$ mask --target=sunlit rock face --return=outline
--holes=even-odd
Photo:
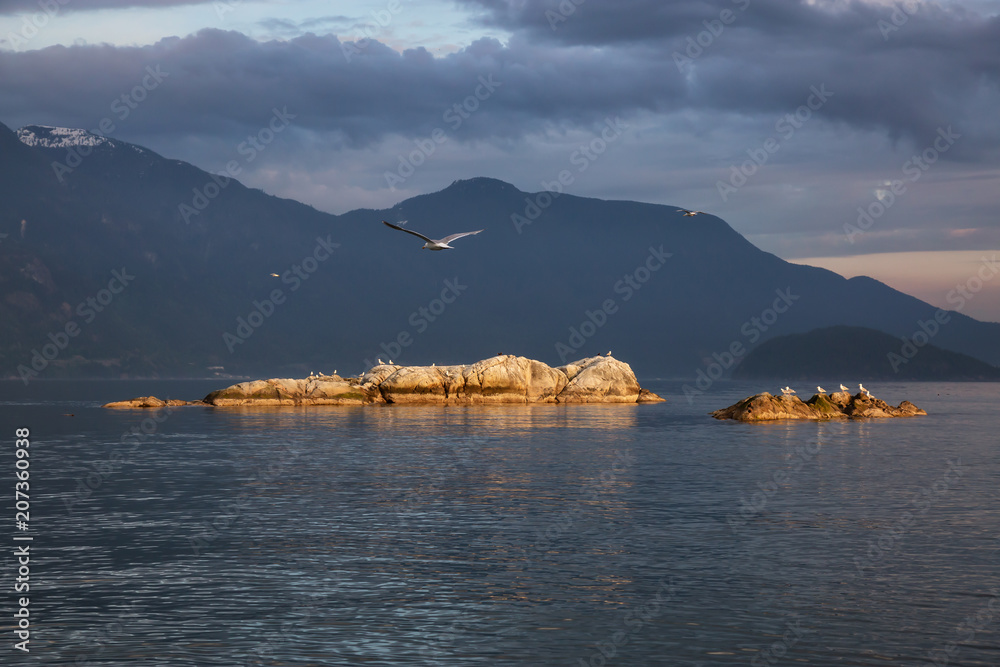
[[[749,422],[794,419],[819,420],[906,417],[928,414],[908,401],[904,401],[896,408],[882,400],[859,392],[853,396],[846,392],[837,392],[829,395],[817,394],[805,402],[795,396],[788,395],[774,396],[766,391],[746,398],[727,408],[709,413],[717,419],[730,419]]]

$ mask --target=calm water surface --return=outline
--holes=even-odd
[[[35,665],[867,665],[1000,666],[1000,384],[885,384],[870,389],[893,404],[907,398],[930,412],[928,417],[854,423],[739,424],[712,420],[705,413],[767,387],[723,382],[690,405],[674,381],[643,383],[671,400],[659,405],[233,409],[179,408],[167,412],[102,410],[101,402],[139,395],[196,399],[224,382],[75,382],[0,383],[4,518],[0,663]],[[31,654],[13,650],[14,534],[14,428],[31,428]]]

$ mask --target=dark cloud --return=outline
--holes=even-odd
[[[983,125],[989,119],[971,114],[969,103],[981,94],[995,95],[1000,81],[1000,17],[985,17],[958,6],[909,2],[886,6],[856,1],[724,0],[666,3],[655,0],[587,0],[578,4],[568,0],[460,0],[478,11],[481,24],[500,27],[537,44],[576,48],[595,47],[615,53],[644,48],[652,58],[675,60],[689,75],[685,93],[692,108],[728,109],[743,113],[775,112],[798,105],[805,89],[814,84],[825,83],[837,94],[823,115],[859,126],[883,129],[895,138],[908,137],[920,142],[932,139],[937,127],[948,124]]]
[[[10,73],[0,111],[3,117],[22,116],[33,106],[69,124],[92,122],[106,114],[109,101],[134,85],[146,64],[156,63],[172,74],[169,83],[143,113],[143,122],[183,131],[207,131],[229,123],[251,125],[259,121],[262,106],[280,105],[295,109],[302,127],[339,134],[352,146],[377,141],[387,133],[424,134],[441,125],[445,110],[473,95],[479,76],[493,75],[503,85],[456,134],[460,136],[517,138],[558,124],[598,124],[605,116],[648,111],[707,110],[778,118],[805,103],[812,88],[824,86],[834,94],[821,110],[823,118],[925,144],[948,124],[977,136],[976,151],[996,146],[998,140],[993,107],[1000,78],[1000,20],[924,4],[885,38],[878,21],[892,21],[891,9],[857,2],[807,4],[780,0],[748,0],[665,3],[642,0],[585,2],[464,0],[482,11],[481,20],[514,32],[507,45],[485,38],[450,56],[435,59],[423,48],[397,53],[375,40],[342,43],[335,37],[308,34],[288,41],[258,42],[240,34],[212,30],[143,47],[63,47],[0,55]],[[971,142],[948,157],[954,159],[973,150]],[[566,19],[550,29],[551,11]]]
[[[481,39],[458,53],[435,59],[424,48],[397,52],[376,41],[342,43],[334,36],[307,35],[290,40],[261,43],[236,32],[205,30],[191,37],[166,39],[144,47],[83,46],[54,47],[33,51],[0,53],[0,62],[8,73],[0,106],[0,119],[35,117],[38,121],[89,127],[110,114],[112,102],[141,83],[147,66],[155,66],[167,73],[164,81],[127,123],[136,131],[215,133],[230,125],[256,128],[275,106],[296,114],[296,127],[340,134],[351,146],[371,143],[390,133],[425,135],[440,127],[459,137],[519,137],[553,123],[602,123],[605,116],[667,106],[683,100],[682,79],[671,63],[650,63],[634,52],[611,59],[587,50],[555,60],[525,44],[509,48],[492,39]],[[643,86],[645,77],[655,77],[656,86]],[[484,80],[497,85],[492,92],[480,82]],[[457,103],[466,109],[448,113]]]

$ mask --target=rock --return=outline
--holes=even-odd
[[[599,356],[580,360],[566,366],[572,370],[572,375],[566,372],[569,382],[559,395],[559,403],[637,403],[642,391],[634,374],[629,365],[611,357]],[[653,402],[651,391],[642,402]]]
[[[123,401],[111,402],[103,405],[104,408],[121,409],[135,409],[156,408],[195,405],[204,405],[203,401],[186,401],[174,399],[170,399],[165,401],[152,396],[140,397]]]
[[[904,401],[897,407],[892,407],[880,399],[859,393],[853,396],[846,392],[836,392],[830,395],[818,394],[805,402],[794,396],[775,396],[764,392],[746,398],[727,408],[715,411],[709,414],[718,419],[730,419],[753,422],[792,419],[818,420],[904,417],[928,414],[908,401]]]
[[[378,391],[367,390],[357,381],[338,379],[326,376],[301,379],[280,379],[258,380],[241,383],[211,393],[205,397],[204,403],[219,407],[234,407],[247,405],[260,406],[335,405],[360,405],[373,402]]]
[[[111,402],[104,405],[101,407],[120,409],[151,408],[160,408],[166,406],[167,402],[152,396],[145,396],[123,401]]]
[[[386,403],[523,403],[556,402],[556,398],[568,382],[564,374],[540,362],[511,355],[504,355],[486,359],[469,366],[401,367],[383,380],[378,388]]]
[[[552,368],[542,362],[512,355],[498,355],[470,365],[415,367],[379,364],[357,378],[324,375],[302,379],[273,379],[244,382],[211,393],[196,404],[220,407],[259,406],[400,404],[585,403],[638,403],[663,402],[662,398],[640,387],[629,365],[610,357],[593,357],[580,360],[559,368]],[[153,396],[109,404],[105,407],[158,407],[166,404]]]

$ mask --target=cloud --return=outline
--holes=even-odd
[[[188,5],[211,4],[215,1],[225,1],[222,0],[78,0],[4,0],[0,5],[0,15],[45,12],[47,7],[58,6],[58,12],[89,11],[103,9],[147,8],[161,8]],[[243,1],[241,0],[229,0],[230,3]]]

